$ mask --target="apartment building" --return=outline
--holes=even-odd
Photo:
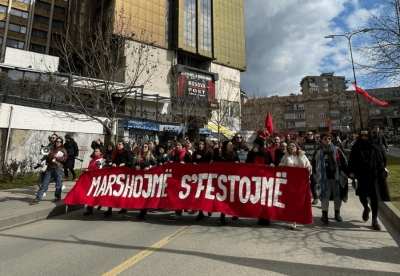
[[[67,19],[69,4],[68,0],[0,0],[0,52],[4,55],[6,47],[11,47],[33,52],[51,55],[57,55],[57,51],[55,42],[60,40],[63,28]]]
[[[344,76],[334,76],[334,73],[323,73],[319,76],[307,76],[302,79],[300,83],[301,89],[302,94],[325,93],[346,91],[348,87]]]

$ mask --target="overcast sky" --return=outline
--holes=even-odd
[[[332,39],[323,38],[331,34],[341,34],[366,27],[366,22],[372,13],[378,13],[385,5],[384,0],[245,0],[246,43],[247,51],[247,71],[241,74],[241,89],[250,95],[256,92],[263,95],[288,95],[292,93],[300,94],[300,80],[306,76],[318,76],[324,72],[333,72],[338,76],[346,76],[346,79],[353,81],[353,75],[350,60],[347,39],[339,37]],[[351,37],[352,45],[360,43],[364,34],[358,34]],[[356,68],[357,83],[363,87],[362,77],[358,76]],[[353,50],[354,60],[356,61],[362,58]]]

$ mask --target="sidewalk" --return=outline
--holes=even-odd
[[[73,206],[67,206],[61,202],[53,203],[50,201],[54,198],[55,184],[51,182],[46,196],[42,198],[41,202],[37,205],[30,206],[29,204],[34,198],[38,189],[38,186],[31,186],[20,188],[5,190],[0,190],[0,230],[11,228],[18,225],[29,223],[44,219],[82,208],[83,208],[83,205]],[[76,182],[70,181],[63,181],[63,183],[66,187],[63,191],[62,198],[64,198],[68,191],[70,191]]]
[[[29,204],[35,196],[38,187],[34,186],[0,191],[0,231],[20,225],[33,222],[76,210],[84,207],[83,205],[73,206],[67,206],[61,202],[53,203],[51,201],[54,197],[54,183],[50,183],[47,194],[38,205],[31,206]],[[379,215],[381,222],[383,213],[386,215],[387,219],[391,221],[400,233],[400,211],[393,206],[390,202],[381,202]],[[350,208],[349,204],[343,204],[343,208],[347,215],[342,217],[345,219],[350,213],[358,218],[362,209],[361,204],[351,204],[354,208]],[[64,182],[65,187],[63,191],[62,199],[72,188],[76,182],[68,181]],[[358,198],[355,196],[355,192],[350,185],[349,194],[349,201],[358,202]],[[313,212],[318,211],[315,216],[320,217],[319,209],[313,208]]]

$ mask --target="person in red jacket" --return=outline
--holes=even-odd
[[[94,152],[93,153],[92,158],[87,169],[85,171],[95,170],[100,169],[103,167],[104,161],[101,148],[95,148]],[[93,210],[94,206],[87,205],[87,210],[84,214],[85,216],[93,213]]]

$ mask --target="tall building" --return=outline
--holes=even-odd
[[[300,83],[302,95],[317,93],[321,93],[338,92],[346,91],[348,87],[344,76],[334,76],[334,72],[330,73],[323,73],[319,76],[307,76],[302,79]]]
[[[65,0],[0,0],[0,42],[1,46],[0,50],[3,57],[6,47],[10,47],[33,52],[52,55],[57,55],[56,47],[54,43],[61,39],[61,34],[66,22],[69,6],[69,1]]]
[[[120,102],[117,117],[127,120],[120,124],[118,135],[135,140],[147,135],[148,137],[176,135],[183,128],[190,137],[196,136],[204,128],[221,130],[228,135],[240,129],[240,73],[246,70],[246,51],[243,0],[108,0],[0,0],[0,29],[1,54],[6,54],[6,46],[47,55],[62,55],[56,45],[68,33],[71,44],[83,44],[94,36],[89,30],[98,23],[105,25],[111,22],[112,28],[103,30],[113,32],[115,37],[122,36],[128,39],[124,46],[124,57],[120,60],[118,74],[112,77],[119,84],[115,87],[134,87],[139,90]],[[76,60],[74,70],[66,70],[60,67],[59,71],[67,75],[76,74],[63,82],[70,88],[85,84],[83,77],[89,77],[97,89],[104,83],[104,76],[86,74],[85,70],[79,67],[84,59],[93,59],[94,55],[87,55],[79,60],[76,55],[71,55],[71,60]],[[156,64],[152,78],[148,79],[151,70],[137,76],[134,82],[129,82],[130,74],[138,62],[130,62],[130,58],[135,55],[135,49],[141,45],[150,45],[149,62]],[[31,76],[29,80],[40,81],[40,71],[36,77],[33,67],[26,65],[2,70],[2,73],[18,70],[28,70]],[[99,98],[83,94],[85,108],[102,108]],[[130,38],[118,31],[118,14],[128,20],[125,22]],[[9,95],[18,96],[20,91],[9,91]],[[40,98],[45,100],[52,99],[51,94]],[[12,79],[18,84],[23,78]],[[142,121],[148,121],[150,125],[143,126]],[[147,39],[140,38],[139,34],[145,34]],[[37,95],[36,91],[30,91],[29,95]],[[59,62],[63,66],[63,58]],[[93,48],[93,53],[99,52]],[[83,31],[84,35],[78,35]]]
[[[223,129],[228,128],[228,134],[240,129],[240,72],[246,71],[246,51],[244,17],[244,0],[148,0],[124,1],[120,0],[108,1],[86,1],[86,8],[93,7],[88,14],[114,14],[123,11],[125,17],[129,18],[132,32],[144,31],[151,36],[152,45],[154,45],[154,54],[161,58],[157,68],[159,75],[153,82],[145,84],[143,93],[148,96],[143,97],[143,107],[147,112],[149,119],[157,119],[156,113],[160,111],[165,115],[164,120],[169,122],[182,123],[191,137],[204,126],[211,128]],[[155,104],[153,95],[158,95],[162,98],[169,100]],[[125,74],[125,83],[131,67],[127,66]],[[135,105],[132,99],[127,99],[126,105]],[[148,82],[139,78],[138,84]],[[130,129],[130,136],[134,135],[135,129]]]

